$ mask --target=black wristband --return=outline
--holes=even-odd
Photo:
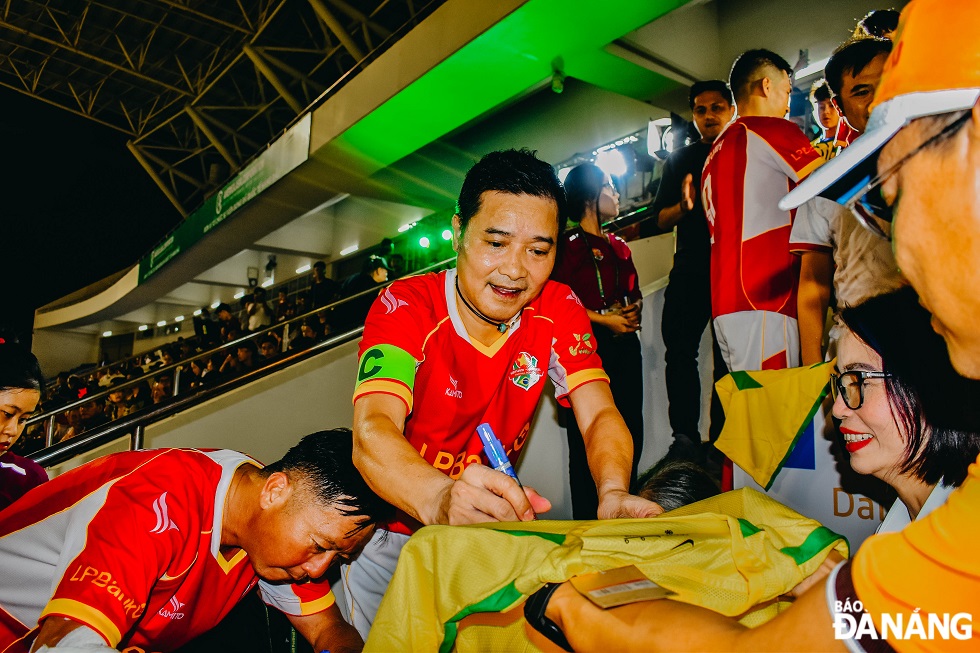
[[[529,596],[524,605],[524,613],[527,623],[533,628],[566,651],[573,651],[566,637],[559,627],[550,619],[544,615],[549,601],[552,595],[560,585],[560,583],[547,583],[544,587]]]

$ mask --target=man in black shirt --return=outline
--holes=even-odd
[[[667,159],[652,212],[661,231],[677,228],[675,257],[665,295],[662,322],[662,334],[665,345],[666,385],[669,405],[668,414],[674,438],[669,455],[697,460],[704,457],[699,453],[700,443],[701,382],[698,365],[698,351],[704,329],[711,321],[710,270],[710,237],[699,190],[702,171],[713,142],[733,119],[735,111],[732,94],[725,82],[718,79],[694,83],[689,96],[695,124],[701,137],[699,141],[675,151]],[[711,439],[716,439],[721,423],[720,406],[713,400]],[[715,378],[727,371],[715,345]]]

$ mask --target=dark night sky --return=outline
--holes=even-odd
[[[181,218],[126,148],[125,134],[16,92],[0,87],[0,138],[5,150],[0,185],[2,208],[0,240],[6,265],[0,303],[0,329],[23,334],[31,329],[34,309],[136,262]]]

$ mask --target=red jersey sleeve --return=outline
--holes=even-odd
[[[445,275],[427,275],[394,283],[383,291],[374,302],[367,317],[359,350],[359,363],[353,400],[370,393],[384,393],[396,396],[405,402],[408,414],[412,412],[416,366],[423,358],[424,338],[430,330],[425,327],[432,323],[431,298],[425,296],[428,286],[437,286],[434,291],[439,291]]]
[[[824,163],[824,160],[796,124],[787,119],[768,119],[763,122],[746,121],[750,131],[768,144],[770,152],[770,165],[786,174],[790,179],[799,182]]]
[[[576,295],[568,286],[552,281],[542,296],[542,313],[534,318],[553,320],[554,327],[549,374],[555,386],[555,397],[562,406],[569,407],[568,394],[587,383],[595,381],[609,381],[596,350],[596,342],[587,313]]]

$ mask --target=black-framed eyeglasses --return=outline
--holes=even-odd
[[[893,374],[877,371],[853,370],[839,374],[831,373],[831,390],[834,400],[841,396],[845,405],[852,410],[857,410],[864,404],[864,384],[867,379],[883,379],[892,378]]]
[[[864,188],[844,203],[845,207],[849,209],[863,226],[875,234],[891,240],[891,225],[893,218],[893,207],[888,205],[881,193],[881,186],[905,164],[913,157],[926,148],[948,137],[958,130],[971,117],[971,112],[967,112],[913,149],[883,172],[874,177]]]

